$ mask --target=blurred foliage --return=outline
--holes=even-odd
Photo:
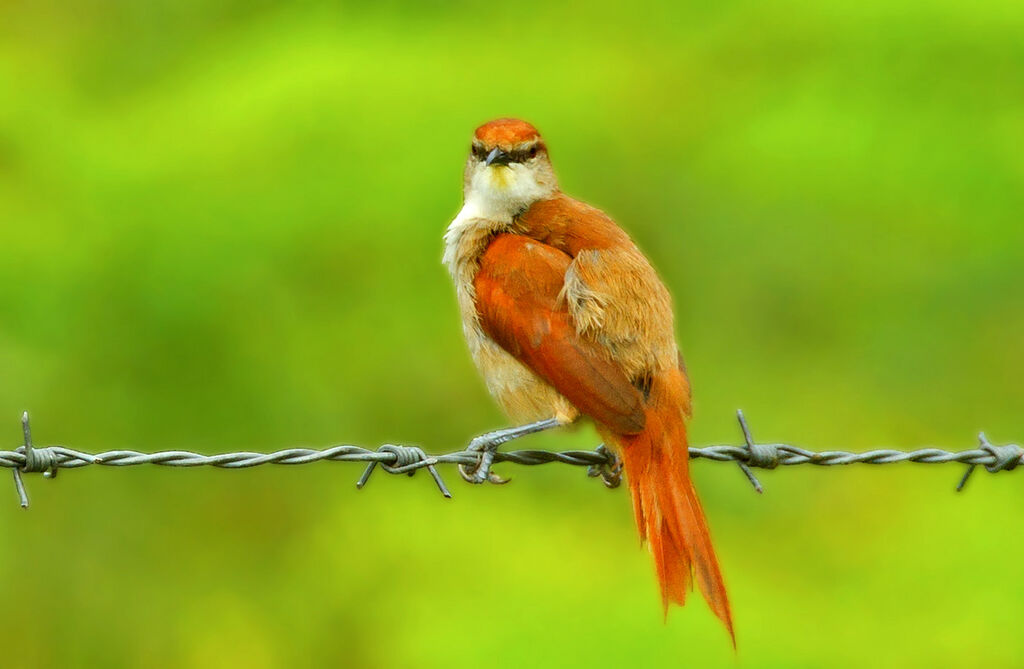
[[[565,190],[609,211],[634,235],[672,287],[696,398],[695,443],[737,441],[732,410],[745,407],[757,437],[819,447],[970,447],[982,427],[996,443],[1024,438],[1024,4],[1007,0],[551,4],[273,3],[248,0],[77,2],[0,3],[0,412],[6,449],[19,443],[18,412],[32,409],[38,441],[87,448],[273,449],[290,445],[417,443],[437,452],[505,422],[486,396],[464,348],[449,280],[439,262],[442,230],[460,206],[462,161],[475,125],[504,114],[529,118],[544,131]],[[899,467],[766,472],[764,498],[755,497],[736,467],[700,462],[694,466],[735,603],[739,656],[699,598],[663,623],[648,555],[637,546],[627,499],[568,468],[499,469],[515,481],[504,488],[470,488],[446,471],[456,499],[445,503],[427,478],[379,477],[357,495],[358,466],[336,465],[229,472],[146,469],[68,472],[53,484],[30,476],[33,509],[20,513],[12,490],[0,513],[0,568],[8,667],[559,666],[581,665],[805,667],[1020,666],[1024,640],[1004,625],[1024,617],[1024,584],[1007,574],[1024,550],[1019,524],[1024,474],[977,475],[965,495],[954,495],[958,467]],[[559,449],[595,445],[591,427],[531,439],[530,446]]]

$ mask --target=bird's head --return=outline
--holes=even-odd
[[[476,129],[465,171],[465,199],[479,202],[481,207],[498,215],[514,216],[539,200],[547,198],[557,191],[557,184],[545,146],[536,128],[523,120],[500,119],[485,124]]]

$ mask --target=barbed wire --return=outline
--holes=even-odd
[[[267,453],[241,451],[206,455],[189,451],[177,450],[146,453],[132,450],[115,450],[92,454],[61,446],[35,447],[32,442],[28,412],[22,415],[24,444],[15,451],[0,451],[0,467],[11,468],[22,509],[30,506],[21,473],[42,473],[47,478],[55,478],[59,470],[95,466],[123,467],[145,465],[239,469],[265,465],[303,465],[318,462],[359,462],[368,464],[356,486],[362,489],[378,464],[388,473],[412,475],[422,467],[428,470],[442,494],[449,499],[451,495],[435,466],[441,464],[455,464],[470,468],[479,467],[483,461],[505,462],[529,466],[557,463],[588,468],[588,476],[601,478],[608,487],[617,487],[621,480],[621,464],[603,445],[594,450],[570,450],[566,451],[522,450],[484,454],[475,444],[490,435],[475,438],[468,449],[430,456],[418,447],[387,444],[375,450],[349,445],[340,445],[323,449],[293,448]],[[755,442],[740,410],[737,415],[746,442],[741,446],[715,445],[688,448],[690,458],[737,463],[759,494],[764,489],[750,468],[773,469],[780,466],[804,465],[831,466],[858,464],[880,465],[907,462],[926,464],[959,463],[968,466],[956,489],[962,490],[976,467],[983,466],[988,472],[1009,471],[1024,463],[1024,449],[1014,444],[998,446],[989,443],[983,432],[979,436],[979,447],[971,450],[953,451],[930,447],[907,451],[892,449],[876,449],[864,452],[834,451],[812,451],[788,444]],[[500,443],[554,427],[554,421],[543,421],[526,430],[499,431],[491,435],[503,435],[495,442]]]

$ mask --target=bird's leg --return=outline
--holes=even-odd
[[[481,453],[479,464],[474,467],[459,464],[458,468],[463,479],[471,483],[482,483],[486,481],[497,484],[507,483],[508,479],[501,478],[489,470],[493,462],[495,453],[502,444],[525,436],[561,426],[563,422],[555,418],[551,418],[516,427],[502,429],[476,437],[471,441],[466,450]]]

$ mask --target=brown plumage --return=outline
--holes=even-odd
[[[516,359],[557,390],[582,413],[621,434],[638,434],[644,427],[643,397],[598,342],[577,332],[568,310],[560,306],[560,296],[571,261],[569,256],[555,248],[535,241],[525,235],[499,234],[492,240],[481,259],[480,268],[474,279],[478,314],[482,331]]]
[[[447,232],[445,260],[455,279],[464,328],[472,355],[493,395],[513,419],[524,422],[554,417],[567,424],[581,415],[591,418],[608,445],[621,457],[630,487],[639,532],[653,554],[665,611],[670,603],[683,603],[695,572],[701,592],[732,635],[732,620],[726,593],[701,506],[689,477],[686,426],[690,410],[690,388],[675,341],[670,295],[645,257],[621,228],[602,212],[560,193],[538,132],[524,121],[500,120],[479,127],[466,169],[466,204]]]

